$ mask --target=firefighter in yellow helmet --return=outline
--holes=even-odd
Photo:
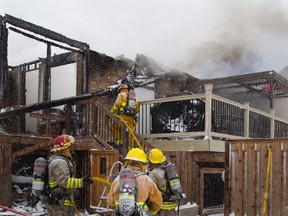
[[[171,199],[172,198],[171,194],[169,194],[167,189],[168,189],[167,181],[165,177],[165,166],[166,158],[161,150],[155,148],[150,150],[148,154],[149,166],[150,171],[149,176],[156,184],[162,194],[163,203],[162,204],[160,210],[157,214],[157,215],[162,216],[172,216],[176,215],[175,209],[177,206],[176,201]]]
[[[125,158],[124,168],[129,168],[136,173],[136,177],[135,184],[137,193],[135,198],[137,203],[141,206],[145,205],[144,210],[152,215],[156,215],[157,211],[159,210],[162,203],[162,198],[161,193],[154,182],[144,173],[148,162],[147,157],[144,151],[138,148],[132,148],[127,154]],[[118,207],[119,203],[119,198],[120,180],[119,175],[112,183],[110,190],[107,196],[107,201],[110,206],[114,207]]]
[[[74,208],[75,206],[73,194],[77,188],[83,188],[92,183],[89,177],[79,178],[74,178],[76,166],[71,154],[72,152],[72,145],[75,141],[73,137],[68,135],[60,135],[53,140],[51,152],[53,152],[52,156],[48,160],[48,180],[50,191],[48,198],[48,202],[46,206],[48,216],[56,216],[61,215],[74,216],[75,212]]]
[[[128,85],[124,84],[120,84],[118,90],[118,94],[116,100],[113,105],[113,106],[110,111],[114,114],[118,115],[122,120],[126,122],[126,123],[133,132],[135,129],[135,119],[137,118],[137,114],[139,111],[139,103],[134,91],[128,89]],[[113,135],[114,143],[117,145],[114,147],[119,147],[117,146],[124,143],[122,143],[121,132],[121,127],[117,124],[113,125]],[[133,145],[131,136],[130,135],[129,138],[129,143]]]

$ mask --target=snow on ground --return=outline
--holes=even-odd
[[[19,212],[19,214],[18,214],[14,212],[5,211],[1,211],[1,207],[0,210],[0,216],[3,215],[7,216],[10,215],[14,215],[18,216],[18,215],[37,216],[42,216],[46,215],[46,211],[45,206],[42,205],[41,201],[40,201],[33,207],[32,208],[28,201],[24,200],[26,201],[20,202],[13,202],[12,209],[13,210],[17,212]],[[192,208],[197,207],[199,206],[195,203],[191,204],[189,201],[186,205],[181,205],[180,207],[180,211],[187,208]],[[83,210],[78,213],[82,216],[99,216],[99,214],[90,214],[85,210],[84,212]],[[211,214],[208,216],[224,216],[224,214],[222,213],[220,214]],[[234,215],[236,214],[232,213],[228,216],[236,216]]]
[[[6,211],[1,211],[1,207],[0,210],[0,216],[5,215],[14,215],[37,216],[42,216],[47,215],[47,213],[44,204],[43,206],[40,200],[34,207],[31,207],[30,203],[29,202],[25,200],[26,201],[18,202],[12,202],[12,207],[11,209],[19,213],[20,214],[16,214],[12,212]],[[79,215],[84,216],[100,216],[100,215],[95,213],[91,214],[85,210],[79,210]]]

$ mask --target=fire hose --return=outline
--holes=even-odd
[[[100,182],[103,183],[109,187],[111,186],[111,182],[110,182],[98,177],[91,177],[91,180],[94,181]]]
[[[26,214],[12,209],[5,206],[0,205],[0,209],[1,209],[15,213],[23,216],[29,216],[29,214]]]
[[[138,147],[138,148],[143,149],[143,148],[136,137],[133,130],[131,129],[124,119],[117,115],[114,115],[117,117],[122,121],[128,130],[129,132],[132,136]]]

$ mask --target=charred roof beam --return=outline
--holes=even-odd
[[[76,52],[83,53],[83,52],[81,49],[79,52],[79,50],[68,47],[66,47],[62,45],[55,43],[54,42],[43,39],[40,38],[30,34],[24,32],[18,29],[13,27],[9,27],[9,29],[15,32],[23,35],[30,38],[37,40],[41,42],[43,42],[47,44],[50,44],[56,47],[67,50]]]
[[[12,16],[7,14],[5,14],[4,18],[6,22],[10,24],[19,28],[27,30],[39,35],[41,35],[52,40],[54,40],[60,42],[65,43],[73,47],[81,49],[84,51],[90,50],[89,49],[89,45],[86,43],[85,43],[71,39],[65,36],[53,31],[47,29],[42,27]]]

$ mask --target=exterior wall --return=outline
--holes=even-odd
[[[107,87],[113,85],[118,79],[123,78],[127,75],[128,66],[126,62],[98,53],[94,51],[90,51],[90,56],[89,60],[90,62],[89,66],[88,83],[88,92],[91,93],[102,90],[106,90]],[[108,96],[109,97],[102,97],[98,99],[107,107],[110,108],[113,102],[112,98]]]
[[[154,84],[150,84],[148,85],[152,88],[148,88],[150,89],[143,87],[135,88],[135,92],[137,97],[139,101],[151,100],[155,99],[155,94],[154,90],[151,89],[154,88]]]
[[[170,73],[166,73],[161,75],[159,79],[156,82],[155,89],[156,98],[161,98],[166,97],[167,94],[172,93],[177,93],[185,91],[189,91],[191,83],[196,80],[195,78],[191,76],[184,73],[176,72],[172,72]]]

